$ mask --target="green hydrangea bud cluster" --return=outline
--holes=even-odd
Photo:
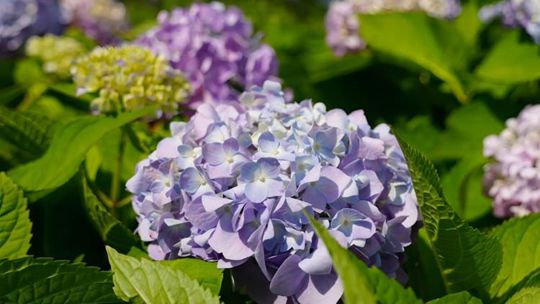
[[[61,78],[68,78],[70,75],[70,69],[76,58],[84,54],[86,51],[83,45],[73,38],[62,36],[49,35],[41,37],[35,36],[29,39],[25,49],[27,56],[39,59],[43,64],[43,70],[47,73],[54,74]]]
[[[98,96],[92,102],[92,112],[97,113],[106,113],[126,111],[142,108],[149,105],[159,105],[163,114],[167,115],[176,114],[179,103],[186,99],[191,87],[182,74],[171,68],[165,58],[155,55],[148,49],[138,46],[126,45],[119,47],[100,47],[95,49],[89,54],[80,58],[72,69],[72,73],[78,94],[97,92]]]

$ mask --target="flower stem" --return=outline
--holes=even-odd
[[[113,174],[111,184],[111,192],[112,210],[113,214],[114,214],[118,205],[119,196],[120,192],[121,180],[123,165],[123,160],[125,152],[126,142],[126,132],[122,127],[121,132],[120,139],[118,148],[118,152],[116,160],[116,165]]]

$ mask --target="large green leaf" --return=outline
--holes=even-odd
[[[540,303],[540,288],[536,287],[528,287],[521,290],[512,296],[506,303],[509,304],[523,304]]]
[[[501,242],[503,249],[503,259],[502,266],[492,287],[489,293],[494,297],[501,297],[515,285],[519,283],[540,267],[540,214],[536,214],[525,217],[513,219],[494,229],[491,234]]]
[[[427,303],[428,304],[482,304],[481,300],[473,296],[469,293],[465,291],[461,292],[448,295],[438,299],[433,300]]]
[[[412,244],[406,248],[406,254],[407,258],[404,265],[404,269],[407,274],[408,278],[407,284],[413,289],[416,295],[425,301],[427,301],[444,296],[447,293],[444,284],[441,274],[438,268],[436,258],[428,243],[428,237],[424,228],[421,228],[418,235]]]
[[[14,260],[0,260],[0,303],[7,303],[78,303],[115,303],[119,302],[114,294],[111,274],[94,267],[87,267],[82,264],[71,264],[66,261],[57,261],[47,258],[33,258],[27,257]]]
[[[201,286],[197,281],[192,279],[181,270],[173,268],[161,263],[144,259],[138,259],[128,256],[120,254],[108,246],[107,251],[113,273],[114,289],[117,296],[126,301],[133,299],[141,300],[146,303],[156,304],[165,303],[219,303],[219,298],[211,293],[209,290]]]
[[[85,178],[82,178],[82,183],[84,195],[84,203],[89,217],[104,242],[122,252],[127,253],[133,246],[137,246],[141,243],[134,234],[117,219],[104,207],[102,203],[91,190]]]
[[[31,231],[32,224],[29,218],[29,213],[27,209],[27,200],[24,198],[23,193],[4,173],[0,173],[0,258],[16,258],[25,256],[30,247]]]
[[[492,302],[501,303],[537,303],[539,300],[532,300],[540,298],[540,268],[538,268],[528,275],[518,283],[516,284],[502,296],[495,298]]]
[[[428,236],[437,258],[439,267],[448,291],[453,292],[474,289],[487,291],[497,275],[497,269],[501,266],[502,254],[501,246],[497,240],[487,236],[467,224],[453,211],[444,198],[439,178],[433,164],[422,155],[404,142],[400,141],[401,147],[406,157]]]
[[[444,55],[444,50],[438,42],[436,36],[430,23],[429,17],[424,14],[418,13],[389,13],[387,14],[365,15],[360,16],[360,28],[361,36],[366,40],[368,45],[373,48],[401,59],[409,60],[430,71],[435,75],[446,82],[460,101],[465,101],[467,98],[465,91],[460,81],[452,69]]]
[[[446,160],[459,160],[465,158],[473,157],[476,159],[483,159],[482,151],[483,147],[483,140],[486,136],[500,132],[504,126],[500,119],[492,112],[486,103],[480,101],[476,101],[461,107],[452,112],[445,121],[446,126],[444,131],[440,131],[434,124],[429,117],[423,116],[419,116],[411,120],[405,125],[398,127],[399,134],[411,145],[435,161]]]
[[[309,217],[311,224],[315,229],[317,234],[324,242],[332,258],[335,269],[344,285],[344,296],[346,303],[393,303],[391,304],[400,303],[422,303],[414,294],[411,289],[405,289],[396,281],[390,278],[378,269],[374,267],[369,268],[359,259],[354,254],[343,248],[339,244],[320,223]]]
[[[218,295],[221,288],[223,276],[223,270],[217,268],[216,263],[208,262],[193,258],[184,258],[175,260],[159,262],[168,267],[182,271],[185,274],[192,279],[195,280],[204,287],[210,290],[213,294]]]
[[[49,131],[54,123],[46,117],[32,112],[20,112],[9,109],[5,107],[0,107],[0,136],[23,151],[33,156],[38,156],[44,152],[47,148],[50,140]]]
[[[482,152],[484,138],[489,135],[498,133],[503,129],[504,125],[484,102],[475,101],[452,112],[446,121],[446,130],[440,131],[434,127],[430,119],[423,116],[417,117],[399,129],[399,134],[410,144],[435,161],[450,160],[458,160],[458,164],[442,177],[442,184],[446,200],[463,219],[470,220],[477,219],[489,213],[491,208],[491,201],[484,196],[482,189],[483,165],[486,160]]]
[[[56,132],[52,140],[49,148],[41,158],[12,170],[8,173],[12,179],[26,191],[40,191],[53,189],[62,185],[70,179],[77,171],[80,165],[83,161],[89,149],[107,133],[128,123],[143,116],[151,114],[155,109],[149,108],[133,112],[122,114],[116,117],[85,117],[72,120],[64,125]]]
[[[513,84],[521,82],[532,81],[540,78],[540,48],[531,41],[524,41],[520,39],[520,30],[513,30],[492,49],[481,64],[476,68],[475,74],[480,77],[487,80],[503,84]]]
[[[486,161],[482,156],[475,157],[475,153],[471,152],[471,156],[462,160],[445,175],[442,180],[443,189],[448,202],[461,217],[466,220],[472,220],[477,219],[491,212],[492,206],[492,201],[483,194],[483,166]]]

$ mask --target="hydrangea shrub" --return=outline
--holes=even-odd
[[[348,114],[339,109],[327,111],[325,105],[307,100],[300,103],[287,103],[278,83],[267,81],[262,87],[254,87],[241,95],[235,104],[202,104],[188,122],[171,123],[172,136],[161,141],[154,152],[138,164],[136,174],[127,182],[127,188],[133,195],[133,206],[138,216],[138,232],[142,240],[149,243],[148,250],[151,257],[158,260],[191,257],[217,262],[219,268],[232,268],[239,283],[248,285],[247,292],[258,302],[293,300],[300,303],[336,303],[342,295],[342,285],[332,267],[332,262],[327,250],[315,234],[306,217],[306,212],[322,223],[339,242],[367,264],[376,266],[392,277],[405,280],[401,267],[405,247],[411,244],[412,231],[420,219],[417,201],[404,157],[388,126],[383,124],[371,129],[362,110]]]
[[[499,17],[506,26],[511,27],[523,27],[536,43],[540,45],[540,2],[535,0],[505,0],[498,3],[484,6],[479,13],[480,18],[486,22]]]
[[[58,34],[62,31],[64,23],[60,8],[55,0],[2,0],[0,3],[0,55],[8,55],[13,53],[19,49],[30,36],[48,33]]]
[[[540,105],[526,107],[517,117],[507,120],[506,129],[498,135],[491,135],[484,140],[484,156],[493,158],[493,162],[485,166],[484,188],[486,193],[493,199],[493,206],[494,214],[499,217],[523,216],[531,213],[540,211],[540,172],[539,168],[540,164]]]
[[[97,97],[93,99],[91,107],[94,114],[129,111],[153,105],[161,107],[161,111],[157,115],[158,117],[163,115],[168,116],[175,114],[179,104],[185,100],[189,94],[190,87],[183,75],[170,67],[168,61],[161,56],[157,56],[148,49],[133,45],[127,45],[120,47],[98,47],[87,55],[80,57],[72,69],[73,79],[79,95],[87,93],[97,93]]]
[[[192,85],[193,91],[188,104],[194,109],[203,102],[225,102],[237,100],[242,88],[248,88],[254,85],[262,85],[265,80],[277,75],[277,59],[272,47],[260,42],[260,35],[253,35],[252,25],[237,7],[226,7],[223,3],[213,2],[208,4],[196,3],[187,8],[178,8],[168,12],[161,12],[158,17],[158,25],[138,38],[136,43],[149,48],[159,55],[170,61],[172,67],[178,70],[186,76]]]
[[[79,28],[89,37],[95,40],[102,45],[111,44],[120,42],[119,36],[126,31],[129,27],[127,20],[126,11],[124,3],[113,0],[61,0],[62,7],[68,22],[72,25]]]
[[[422,11],[433,17],[438,18],[452,19],[458,16],[461,11],[461,6],[459,0],[406,0],[402,1],[390,0],[338,0],[332,2],[328,10],[326,17],[326,42],[337,56],[342,56],[348,53],[356,52],[365,48],[366,44],[359,35],[360,24],[357,15],[362,14],[374,14],[392,11],[393,12]]]

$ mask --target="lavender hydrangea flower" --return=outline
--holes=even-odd
[[[12,53],[18,50],[30,36],[37,35],[42,35],[47,33],[60,34],[63,28],[63,20],[61,14],[60,8],[55,0],[4,0],[0,2],[0,55],[4,55]]]
[[[526,107],[517,117],[507,120],[505,130],[498,135],[491,135],[484,140],[484,156],[493,158],[494,162],[485,166],[484,187],[486,194],[493,198],[494,215],[502,218],[514,216],[521,216],[540,211],[540,109],[540,105]]]
[[[540,2],[536,0],[505,0],[495,4],[484,6],[480,11],[479,15],[482,20],[486,22],[498,17],[502,18],[504,25],[511,27],[520,27],[524,28],[537,44],[540,44]]]
[[[120,42],[119,35],[128,30],[128,25],[125,7],[123,3],[113,0],[61,0],[62,7],[70,24],[81,29],[86,35],[100,43],[101,45],[114,44]]]
[[[417,10],[426,12],[430,16],[437,18],[451,19],[457,17],[461,11],[461,6],[459,0],[405,0],[401,1],[391,0],[335,0],[330,6],[326,16],[326,42],[337,56],[342,56],[348,53],[353,53],[365,49],[366,45],[358,33],[360,26],[357,16],[359,14],[375,14],[388,11],[404,12]]]
[[[234,85],[248,88],[254,85],[262,85],[264,81],[277,74],[277,62],[275,54],[272,48],[259,42],[260,37],[252,35],[252,27],[240,10],[235,7],[225,7],[222,3],[214,2],[209,4],[197,3],[185,9],[178,8],[168,12],[161,12],[158,17],[158,26],[152,29],[137,39],[136,43],[149,48],[168,59],[173,67],[187,76],[193,88],[193,94],[190,101],[190,106],[194,109],[203,102],[224,102],[237,100],[239,93],[235,90]]]
[[[174,259],[182,257],[193,257],[217,262],[219,268],[232,268],[236,283],[245,287],[255,301],[262,303],[293,301],[297,303],[336,303],[342,295],[343,288],[332,266],[330,255],[322,242],[317,237],[304,213],[308,212],[326,227],[342,246],[348,248],[366,263],[380,268],[392,277],[402,279],[404,275],[400,267],[405,247],[411,244],[412,232],[420,221],[417,201],[403,154],[388,126],[370,127],[362,111],[347,114],[339,109],[327,111],[324,105],[306,100],[299,103],[287,103],[278,83],[267,81],[263,87],[254,87],[240,96],[238,103],[203,103],[188,122],[171,123],[172,136],[163,140],[149,157],[138,164],[136,174],[127,182],[127,188],[133,195],[133,206],[138,216],[139,225],[137,231],[143,240],[149,242],[149,253],[155,259]]]

